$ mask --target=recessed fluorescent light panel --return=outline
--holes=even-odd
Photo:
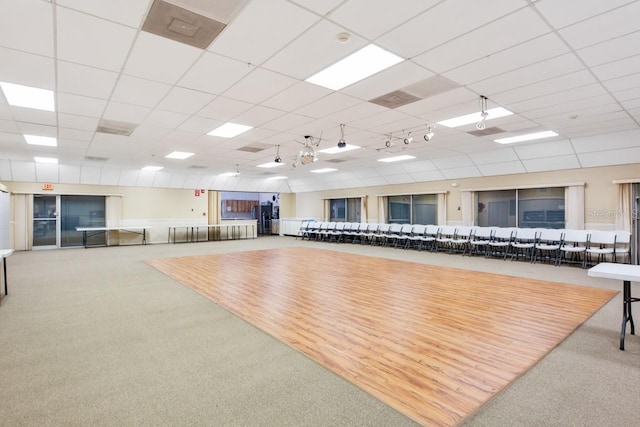
[[[386,158],[378,159],[378,161],[383,162],[392,162],[408,160],[417,158],[415,156],[407,155],[401,155],[399,156],[390,157]]]
[[[48,111],[55,111],[54,91],[15,84],[3,82],[0,82],[0,85],[9,105]]]
[[[27,143],[31,145],[47,146],[52,147],[57,147],[57,140],[55,137],[51,137],[32,135],[23,135]]]
[[[477,123],[482,119],[481,112],[474,113],[446,120],[437,122],[439,124],[446,127],[453,128],[473,123]],[[484,120],[489,120],[507,116],[514,114],[512,112],[501,107],[497,107],[490,109],[486,110],[487,116]]]
[[[56,164],[58,163],[58,159],[56,158],[38,157],[34,157],[34,161],[37,163],[41,163]]]
[[[252,129],[252,126],[237,124],[228,122],[213,130],[206,135],[228,138],[232,138]]]
[[[219,176],[226,177],[233,177],[238,175],[238,173],[236,172],[225,172],[227,173],[223,173],[219,174]]]
[[[164,168],[161,166],[146,166],[141,169],[142,171],[153,172],[158,171]]]
[[[318,151],[321,153],[332,154],[336,154],[342,152],[354,150],[361,148],[360,146],[350,145],[352,144],[346,144],[346,146],[342,147],[343,148],[336,146]]]
[[[310,77],[305,81],[336,91],[368,77],[403,61],[402,58],[376,46],[371,44]]]
[[[285,163],[281,162],[282,163],[272,162],[261,164],[256,166],[262,168],[272,168],[285,165]]]
[[[326,173],[336,171],[338,170],[334,168],[322,168],[320,169],[310,170],[310,172],[319,174]]]
[[[271,180],[278,180],[287,179],[287,176],[272,176],[274,177],[269,177],[266,179]]]
[[[165,158],[174,159],[178,159],[183,160],[188,158],[194,155],[194,153],[183,152],[177,151],[175,151],[165,156]]]
[[[502,144],[507,144],[520,142],[540,139],[558,136],[557,132],[549,131],[539,132],[535,133],[527,134],[511,137],[496,139],[493,141]]]

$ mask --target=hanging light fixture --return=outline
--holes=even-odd
[[[277,163],[281,163],[282,161],[282,160],[279,154],[279,145],[276,145],[277,152],[276,153],[276,157],[274,158],[274,162]]]
[[[434,134],[433,130],[435,127],[435,125],[427,125],[427,132],[423,137],[423,139],[427,142],[428,142],[433,138]]]
[[[389,134],[387,140],[385,142],[385,146],[386,148],[390,148],[393,144],[392,138],[392,134]]]
[[[300,164],[305,165],[317,161],[317,152],[313,144],[313,137],[308,135],[304,135],[305,141],[304,145],[299,152],[298,156],[298,160]]]
[[[476,128],[479,130],[484,130],[486,127],[486,123],[485,123],[488,115],[487,108],[487,97],[481,95],[479,100],[481,112],[480,115],[481,116],[480,121],[476,124]]]
[[[347,144],[344,137],[344,129],[345,125],[343,124],[340,125],[341,129],[341,137],[338,141],[338,145],[337,143],[338,148],[345,148]]]
[[[403,141],[405,145],[406,144],[411,144],[409,143],[413,142],[412,132],[410,131],[409,131]]]

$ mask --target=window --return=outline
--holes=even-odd
[[[333,222],[361,222],[361,198],[352,198],[330,199],[329,202],[329,207],[330,211],[329,220]]]
[[[552,187],[550,188],[540,188],[512,190],[481,191],[477,193],[476,225],[481,226],[534,228],[565,228],[565,187]]]
[[[388,196],[388,216],[386,220],[388,223],[405,224],[437,224],[437,195],[433,194],[427,194],[423,195],[414,195]]]
[[[103,227],[106,225],[105,210],[105,196],[71,195],[62,195],[60,198],[60,217],[61,221],[60,228],[60,243],[61,247],[67,247],[82,246],[82,233],[77,231],[75,227]],[[100,233],[92,237],[91,235],[89,244],[96,245],[100,245],[105,244],[105,233]]]

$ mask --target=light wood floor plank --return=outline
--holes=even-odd
[[[615,295],[613,291],[448,268],[300,247],[147,261],[154,267],[303,353],[420,423],[431,426],[451,426],[459,423],[524,372],[557,345],[598,309]]]

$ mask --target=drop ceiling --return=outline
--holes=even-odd
[[[256,191],[297,192],[636,163],[640,163],[640,19],[640,1],[496,0],[489,2],[462,0],[404,0],[401,5],[385,0],[213,0],[171,0],[163,3],[192,12],[166,24],[181,35],[176,40],[144,30],[154,6],[154,0],[117,0],[93,3],[82,0],[0,0],[0,81],[55,91],[55,112],[10,106],[0,90],[0,182],[19,181]],[[335,92],[305,81],[308,77],[371,43],[403,58],[400,63]],[[503,107],[515,114],[487,122],[487,132],[478,132],[474,124],[451,129],[437,124],[430,142],[422,140],[429,124],[478,111],[480,96],[488,97],[488,108]],[[320,150],[337,145],[343,123],[346,143],[362,147],[346,153],[320,154],[316,163],[292,167],[307,135],[314,137]],[[214,40],[203,48],[184,42],[184,37],[197,33],[201,20],[218,24]],[[507,145],[497,144],[493,139],[546,130],[557,132],[556,137]],[[229,139],[206,134],[228,121],[254,127],[250,131]],[[57,137],[57,148],[27,145],[23,134]],[[382,164],[377,159],[401,154],[415,156],[411,161]],[[278,151],[285,165],[266,170],[256,166],[273,161]],[[195,153],[185,160],[164,158],[173,151]],[[34,163],[34,157],[56,157],[58,165]],[[126,124],[127,133],[104,132],[115,125]],[[329,167],[337,171],[317,175],[309,171]],[[148,165],[164,167],[155,173],[140,170]],[[415,141],[406,145],[401,141],[411,131]],[[347,44],[338,40],[341,32],[350,35]],[[221,175],[240,170],[238,177]]]

